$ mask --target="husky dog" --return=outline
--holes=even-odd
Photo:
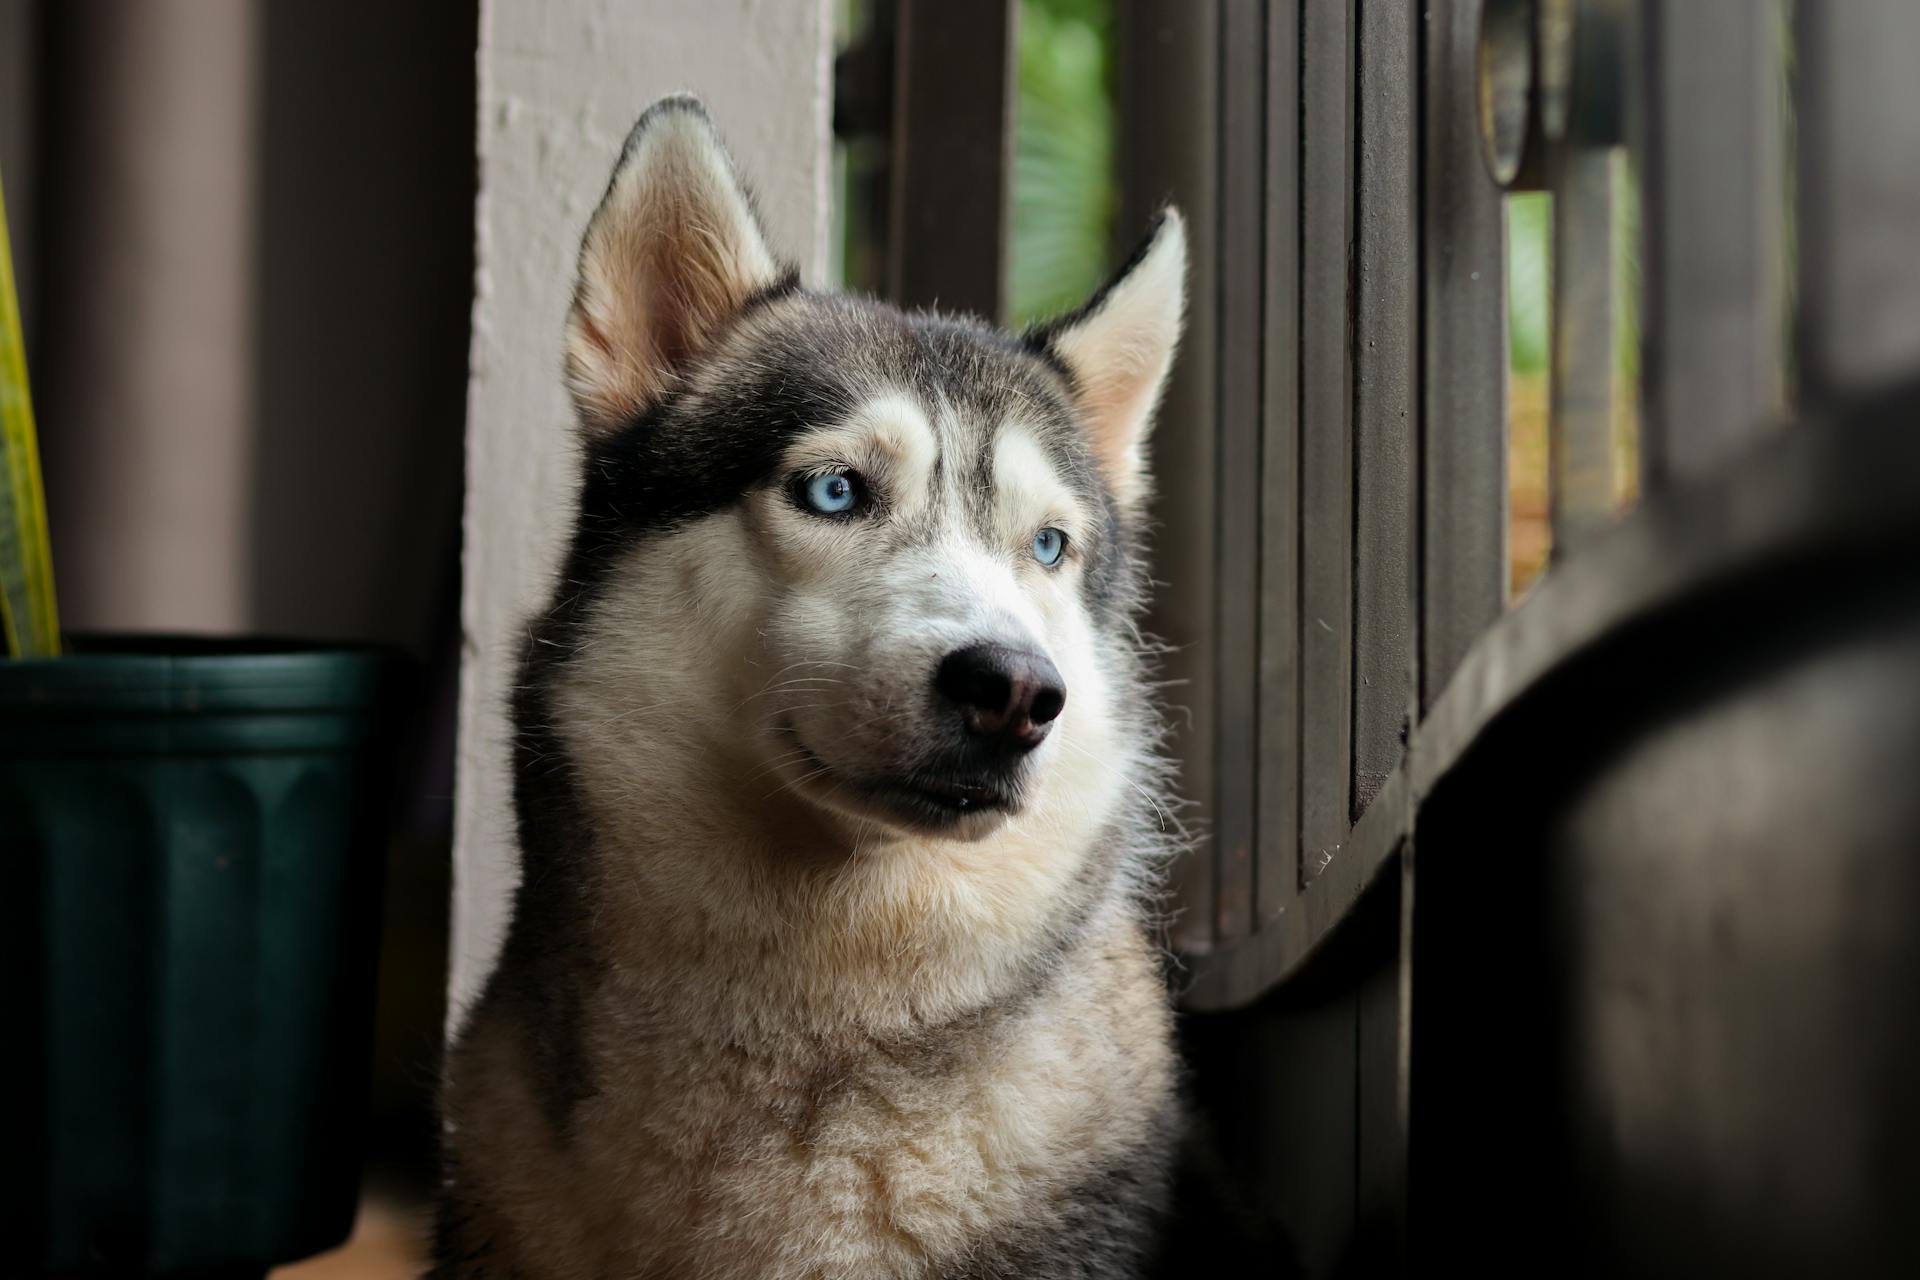
[[[697,102],[673,97],[639,119],[584,238],[565,348],[584,461],[579,521],[551,605],[532,627],[513,710],[521,877],[503,957],[451,1053],[444,1098],[446,1158],[436,1276],[558,1280],[622,1277],[1128,1277],[1143,1274],[1168,1211],[1172,1156],[1181,1132],[1171,1020],[1151,914],[1170,835],[1152,796],[1166,784],[1139,636],[1145,440],[1181,331],[1186,248],[1181,217],[1168,210],[1120,274],[1077,312],[1028,334],[803,288],[770,248],[729,158]]]

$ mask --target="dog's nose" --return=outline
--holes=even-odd
[[[1052,662],[1041,653],[997,644],[977,644],[948,653],[937,670],[935,685],[941,694],[958,706],[969,732],[977,737],[993,740],[1022,752],[1036,748],[1047,735],[1064,706],[1066,693],[1062,677]]]

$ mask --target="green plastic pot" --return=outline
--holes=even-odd
[[[0,952],[22,1008],[2,1058],[19,1078],[5,1102],[19,1119],[0,1143],[7,1274],[249,1277],[345,1240],[357,1200],[386,826],[383,707],[392,667],[378,652],[146,637],[87,643],[61,659],[0,662]]]

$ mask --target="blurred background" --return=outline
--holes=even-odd
[[[338,1275],[414,1275],[413,1210],[430,1190],[434,1131],[430,1108],[443,1025],[458,617],[462,456],[473,263],[475,6],[376,3],[274,4],[234,0],[0,0],[0,156],[38,419],[60,604],[69,630],[234,632],[379,642],[410,659],[388,877],[367,1161],[372,1212],[361,1230],[392,1257]]]

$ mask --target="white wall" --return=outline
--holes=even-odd
[[[515,871],[504,709],[525,621],[545,596],[571,516],[574,476],[568,408],[560,380],[562,326],[579,238],[629,127],[646,104],[671,91],[688,90],[703,97],[752,185],[776,248],[815,279],[826,262],[830,208],[831,0],[483,0],[479,51],[477,254],[469,400],[463,615],[464,642],[456,809],[451,1004],[454,1018],[484,981],[499,945]]]

